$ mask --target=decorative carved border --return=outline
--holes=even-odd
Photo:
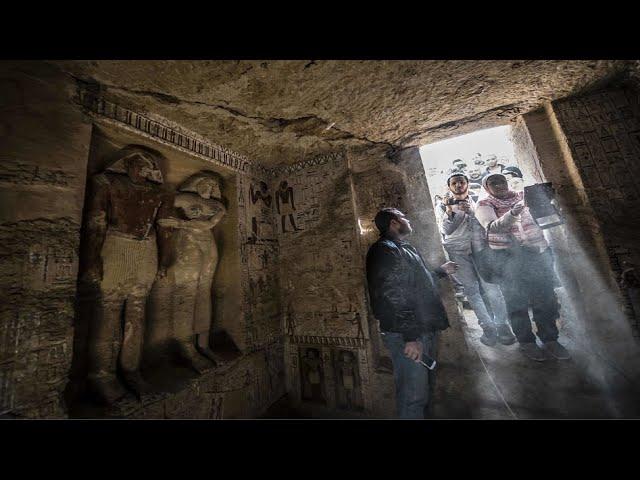
[[[108,100],[84,86],[79,84],[77,102],[92,115],[105,119],[145,137],[214,163],[235,171],[273,177],[299,172],[309,167],[323,165],[332,160],[344,159],[344,152],[332,152],[318,155],[312,158],[289,165],[275,167],[270,169],[251,162],[244,156],[219,145],[197,139],[195,132],[179,131],[174,128]]]
[[[365,338],[349,337],[329,337],[323,336],[301,335],[294,335],[289,337],[291,343],[296,345],[305,344],[328,345],[336,345],[350,347],[354,347],[365,348]]]
[[[85,88],[79,87],[77,102],[93,115],[105,118],[141,135],[177,149],[213,162],[224,167],[243,173],[257,173],[263,175],[269,175],[271,171],[259,165],[251,163],[247,158],[224,147],[197,139],[193,133],[187,133],[183,131],[179,131],[167,125],[105,99]]]
[[[323,165],[332,160],[339,160],[344,158],[344,152],[334,152],[321,154],[309,159],[289,165],[278,167],[271,169],[271,173],[275,176],[299,172],[309,167]]]

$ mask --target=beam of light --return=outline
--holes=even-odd
[[[561,300],[561,335],[565,336],[573,356],[572,367],[561,363],[551,372],[541,372],[553,384],[566,386],[552,395],[540,397],[541,405],[554,400],[562,404],[560,409],[569,412],[582,411],[584,399],[576,398],[575,393],[588,395],[588,384],[596,385],[599,391],[597,404],[603,411],[595,412],[593,404],[589,409],[594,415],[608,417],[622,417],[638,410],[632,403],[640,397],[639,388],[640,356],[630,323],[623,310],[618,288],[611,284],[619,279],[611,279],[607,255],[598,256],[592,244],[603,240],[585,240],[577,232],[583,232],[585,223],[578,215],[563,211],[565,224],[543,231],[553,249],[556,259],[555,267],[562,285],[557,291]],[[423,146],[420,151],[432,199],[447,191],[446,177],[454,159],[461,158],[469,167],[474,163],[470,160],[479,152],[484,159],[490,153],[509,158],[512,165],[518,165],[509,133],[510,126],[483,130]],[[518,397],[525,394],[525,389],[510,385],[509,400],[518,402]],[[527,175],[527,170],[523,168],[524,185],[531,185],[536,181]]]

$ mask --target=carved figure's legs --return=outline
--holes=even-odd
[[[222,363],[220,358],[215,354],[210,345],[210,333],[212,321],[213,302],[212,295],[212,289],[213,279],[218,260],[217,251],[209,251],[207,257],[207,261],[203,264],[198,283],[194,316],[193,330],[196,337],[195,340],[198,351],[216,364]]]
[[[178,354],[190,367],[198,373],[202,373],[206,370],[212,367],[211,362],[204,357],[196,348],[193,325],[197,302],[197,269],[194,274],[192,270],[187,276],[185,272],[176,275],[176,288],[174,291],[174,309],[173,314],[175,338],[177,342]]]
[[[123,304],[123,298],[110,298],[100,297],[97,302],[95,313],[91,319],[89,334],[89,361],[88,388],[105,403],[110,404],[114,402],[125,395],[126,391],[117,379],[116,374],[118,355],[120,349],[121,337],[120,321]]]
[[[142,350],[146,299],[157,271],[157,249],[154,237],[141,241],[108,233],[102,248],[103,276],[100,286],[102,294],[98,307],[98,313],[93,320],[90,348],[91,367],[89,377],[89,382],[95,392],[110,404],[125,394],[115,375],[119,360],[127,385],[139,395],[148,389],[139,373],[140,361]],[[121,320],[124,306],[124,322]]]
[[[289,217],[292,227],[293,225],[294,231],[300,231],[301,229],[297,227],[295,223],[293,214],[289,214]]]
[[[122,346],[120,353],[120,364],[125,382],[139,397],[150,390],[150,387],[142,378],[139,371],[143,344],[144,332],[146,292],[140,289],[133,291],[126,302],[124,328]]]

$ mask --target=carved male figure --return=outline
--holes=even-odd
[[[294,200],[293,188],[288,185],[288,182],[283,180],[280,184],[279,190],[276,193],[276,203],[278,214],[281,214],[281,220],[282,232],[286,233],[285,225],[287,215],[289,218],[294,231],[300,231],[301,229],[296,226],[293,213],[296,211]]]
[[[341,389],[344,396],[344,406],[348,409],[352,409],[354,406],[354,397],[356,385],[356,366],[354,362],[354,357],[352,353],[348,351],[342,351],[338,363],[338,378]]]
[[[269,208],[271,207],[272,197],[268,190],[268,186],[264,181],[259,182],[260,190],[254,191],[253,185],[250,186],[250,197],[253,206],[260,200],[262,201],[264,207]],[[254,240],[258,238],[258,224],[257,217],[253,215],[252,220],[252,232]]]
[[[210,347],[210,332],[212,320],[212,285],[219,258],[213,230],[226,213],[221,194],[221,178],[214,172],[203,171],[192,176],[180,188],[174,199],[174,213],[159,219],[158,224],[162,227],[161,236],[160,268],[158,274],[159,282],[169,283],[171,294],[171,314],[173,325],[173,332],[179,356],[199,373],[212,365],[207,359],[215,362],[215,356]]]
[[[303,398],[318,401],[323,401],[322,390],[322,361],[317,350],[313,348],[309,348],[306,353],[302,361],[302,369],[304,377],[303,388]]]
[[[98,295],[89,330],[89,387],[105,401],[111,403],[124,395],[125,391],[115,375],[120,366],[126,384],[139,395],[148,388],[139,373],[145,314],[145,303],[157,271],[157,249],[154,225],[163,197],[160,185],[163,181],[163,176],[151,152],[141,147],[131,146],[120,150],[118,160],[103,173],[93,176],[86,209],[86,225],[88,238],[83,282],[97,287]]]

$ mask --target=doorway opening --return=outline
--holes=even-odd
[[[581,371],[558,370],[555,365],[547,367],[532,366],[535,362],[523,355],[511,329],[503,294],[499,285],[486,283],[477,272],[473,258],[463,252],[464,248],[452,242],[446,250],[448,258],[459,265],[458,271],[449,278],[456,292],[457,306],[463,320],[463,330],[467,344],[474,350],[477,356],[477,388],[486,395],[482,418],[523,418],[544,415],[561,417],[565,414],[556,408],[561,396],[545,398],[542,404],[536,398],[536,392],[543,388],[544,382],[557,381],[557,390],[563,392],[562,385],[579,383],[583,377]],[[537,180],[526,173],[530,170],[518,160],[512,137],[512,127],[507,125],[482,130],[426,145],[419,149],[439,230],[446,215],[443,202],[450,193],[447,178],[454,172],[463,172],[469,179],[469,196],[473,200],[472,204],[481,200],[487,195],[482,186],[482,178],[492,173],[503,173],[507,178],[510,190],[522,191],[525,185],[533,185]],[[500,339],[493,338],[493,344],[481,324],[490,325],[498,329]],[[532,333],[537,336],[537,324],[531,321]],[[567,345],[568,339],[561,333],[560,343]],[[534,319],[533,310],[529,308],[529,318]]]
[[[451,193],[446,182],[450,175],[460,172],[468,176],[468,190],[469,196],[475,204],[487,195],[482,185],[482,179],[487,175],[504,171],[509,180],[510,189],[518,191],[523,189],[525,184],[535,183],[534,178],[524,178],[511,139],[511,126],[507,125],[477,131],[425,145],[419,149],[428,184],[438,227],[442,226],[441,222],[446,215],[444,205]],[[501,305],[501,315],[497,315],[491,308],[497,303],[504,305],[503,301],[493,300],[491,296],[503,298],[500,293],[488,294],[494,287],[483,282],[474,266],[466,265],[459,265],[459,271],[449,277],[455,291],[458,307],[466,323],[465,333],[469,341],[476,343],[482,335],[481,321],[498,323],[498,316],[505,317],[506,313]],[[458,263],[463,260],[446,253],[449,259]],[[440,234],[444,244],[444,233],[440,230]],[[482,298],[476,293],[479,289]]]
[[[517,189],[522,189],[524,185],[529,185],[535,183],[534,179],[529,177],[520,166],[514,152],[514,148],[511,139],[511,126],[507,125],[482,130],[425,145],[420,148],[420,153],[435,209],[439,200],[448,190],[446,183],[447,177],[455,170],[464,171],[469,178],[469,192],[472,197],[481,198],[484,194],[481,184],[481,179],[489,169],[493,172],[498,172],[506,168],[510,179],[510,184]],[[516,172],[522,176],[521,181],[515,180],[516,176],[511,173],[513,169],[508,167],[517,167]]]

